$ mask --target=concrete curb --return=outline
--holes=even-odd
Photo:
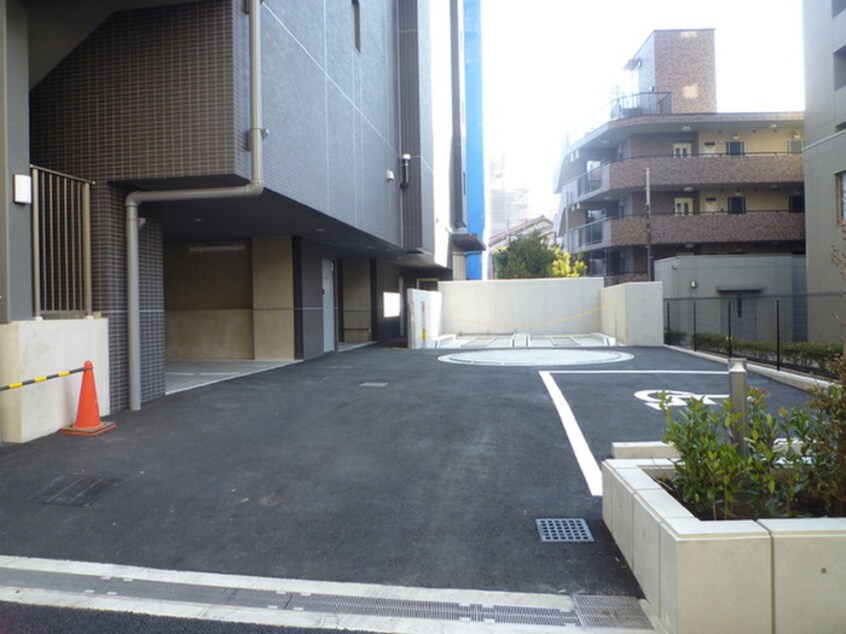
[[[765,377],[805,391],[810,391],[816,387],[826,388],[834,384],[832,382],[781,370],[777,370],[771,367],[753,363],[747,363],[747,369]],[[700,352],[676,346],[666,345],[663,347],[699,358],[722,363],[727,362],[727,358],[722,356],[713,354]]]

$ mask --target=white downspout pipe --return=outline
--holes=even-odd
[[[141,409],[141,345],[140,322],[140,277],[138,235],[140,227],[138,213],[141,204],[152,202],[258,197],[264,190],[263,173],[262,142],[265,132],[262,128],[261,103],[262,94],[261,79],[260,5],[263,0],[247,0],[246,6],[250,16],[249,39],[250,79],[250,119],[249,142],[251,157],[251,181],[244,186],[158,191],[133,191],[126,197],[126,237],[127,277],[129,390],[130,410],[136,411]]]

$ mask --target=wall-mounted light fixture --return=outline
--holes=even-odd
[[[696,289],[698,285],[696,280],[690,280],[690,288],[692,289]]]
[[[411,154],[403,154],[401,160],[401,178],[400,187],[404,189],[408,187],[410,182],[410,174]]]
[[[389,182],[395,180],[395,175],[393,171],[391,170],[387,170],[386,173],[386,180]]]
[[[14,174],[13,185],[13,199],[16,204],[32,204],[32,179],[30,175],[18,174]]]

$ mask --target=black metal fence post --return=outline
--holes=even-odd
[[[728,319],[727,328],[728,340],[728,344],[727,357],[733,357],[732,340],[732,322],[731,301],[729,298],[727,301],[727,315]]]
[[[692,345],[694,351],[698,350],[697,349],[697,320],[696,305],[696,301],[692,301],[692,322],[693,320],[692,328],[693,332]]]
[[[776,368],[779,372],[781,369],[781,334],[780,311],[780,301],[776,300],[775,304],[776,316]]]
[[[668,300],[666,303],[666,323],[665,332],[668,340],[671,332],[671,320],[670,307],[670,303]],[[669,343],[666,340],[665,343]]]

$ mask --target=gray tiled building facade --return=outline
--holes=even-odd
[[[404,334],[402,317],[383,313],[383,293],[399,293],[421,279],[450,278],[453,258],[462,255],[450,238],[452,218],[463,218],[463,198],[449,153],[460,147],[461,130],[434,127],[435,112],[447,112],[437,120],[455,122],[452,113],[461,111],[460,94],[450,93],[452,61],[461,51],[455,47],[445,68],[432,68],[431,41],[455,41],[457,2],[429,4],[429,0],[265,0],[260,3],[264,192],[257,198],[143,204],[139,237],[142,401],[163,395],[166,359],[175,355],[203,358],[312,358],[336,347],[337,342],[393,339]],[[3,81],[4,90],[14,90],[20,112],[4,122],[3,144],[21,165],[7,166],[6,173],[26,172],[28,163],[92,181],[91,202],[93,309],[109,321],[111,409],[127,407],[127,311],[126,196],[132,191],[238,186],[250,179],[249,20],[243,0],[79,2],[0,0],[5,20],[4,66],[26,75],[13,61],[29,42],[27,95],[21,96],[22,78]],[[32,317],[28,286],[10,281],[31,254],[15,252],[15,240],[28,241],[32,232],[9,205],[1,213],[9,237],[0,248],[9,265],[1,269],[2,324]],[[45,34],[66,32],[51,60]],[[70,5],[77,5],[76,24],[62,30]],[[436,200],[450,200],[446,209],[436,208]],[[28,137],[17,128],[28,123]]]

